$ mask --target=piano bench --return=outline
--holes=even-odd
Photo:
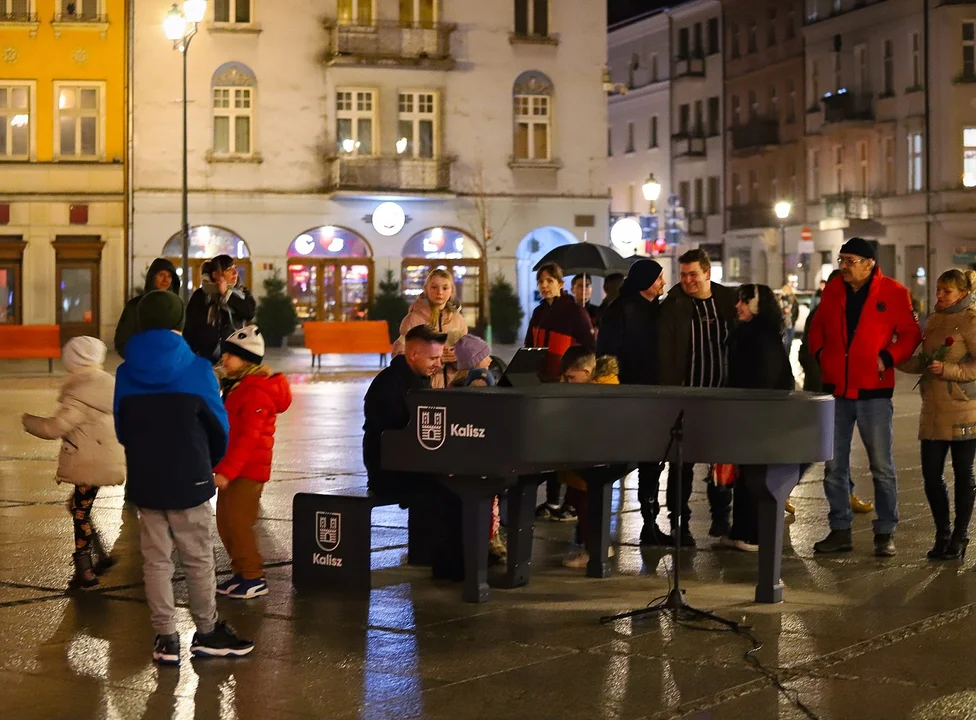
[[[330,591],[368,600],[371,587],[371,512],[376,507],[399,504],[399,499],[366,491],[343,490],[335,493],[297,493],[293,499],[293,521],[292,544],[293,559],[292,584],[299,590]],[[430,548],[423,518],[411,510],[408,516],[408,565],[430,565]]]

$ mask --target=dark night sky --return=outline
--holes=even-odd
[[[610,25],[648,12],[657,9],[676,5],[680,3],[680,0],[672,0],[668,1],[660,0],[608,0],[608,24]]]

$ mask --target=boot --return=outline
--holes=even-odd
[[[963,527],[957,525],[943,552],[942,558],[947,560],[962,559],[964,558],[969,540],[967,530]]]
[[[93,529],[91,540],[92,552],[99,558],[93,565],[93,572],[97,577],[105,573],[117,563],[105,550],[98,532],[92,525]]]
[[[874,555],[878,557],[891,557],[895,556],[896,552],[895,546],[893,540],[892,534],[888,533],[876,533],[874,537]]]
[[[75,568],[75,574],[68,584],[69,589],[75,590],[79,589],[84,590],[93,588],[99,586],[99,581],[93,570],[91,556],[89,551],[81,551],[73,553],[73,560]]]
[[[850,529],[838,530],[831,530],[825,539],[814,544],[814,549],[815,553],[826,553],[849,552],[853,550],[853,545],[851,531]]]
[[[938,560],[945,559],[945,553],[950,540],[950,533],[948,528],[938,528],[936,532],[934,544],[931,550],[927,554],[928,559],[933,560]]]

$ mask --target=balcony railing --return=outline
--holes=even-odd
[[[728,207],[728,229],[733,230],[769,227],[775,227],[779,225],[779,221],[775,216],[773,208],[763,205],[744,205]]]
[[[826,96],[822,99],[824,124],[833,124],[849,122],[873,122],[875,117],[872,93],[859,93],[841,90],[837,93]]]
[[[823,196],[825,218],[845,220],[846,219],[873,219],[881,216],[881,202],[879,198],[870,195],[859,193],[841,193]]]
[[[779,125],[778,120],[769,118],[756,118],[743,125],[732,126],[731,132],[732,148],[733,152],[740,152],[744,153],[761,150],[762,148],[779,145]]]
[[[394,21],[379,21],[366,25],[342,23],[327,19],[324,24],[328,34],[328,45],[323,55],[326,64],[421,66],[439,69],[450,69],[454,67],[455,61],[451,53],[451,36],[456,28],[455,24],[432,23],[405,24]]]
[[[453,157],[417,158],[398,156],[344,156],[327,158],[331,165],[326,184],[328,190],[366,190],[423,192],[448,190],[451,183],[451,168],[454,161]]]
[[[108,22],[108,15],[78,12],[71,14],[66,13],[62,14],[56,14],[53,19],[53,23],[81,23],[102,24]]]
[[[702,78],[706,76],[706,61],[704,56],[700,54],[696,54],[688,56],[679,56],[674,59],[674,78],[690,77],[695,78]]]
[[[672,151],[675,158],[701,158],[706,157],[707,153],[706,137],[703,131],[698,130],[691,132],[680,132],[672,136]]]
[[[37,15],[26,12],[17,12],[7,13],[0,11],[0,22],[9,23],[34,23],[38,22]]]

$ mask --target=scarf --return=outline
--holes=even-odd
[[[224,392],[224,398],[228,395],[242,382],[245,377],[252,376],[258,376],[269,377],[273,374],[270,368],[266,365],[262,364],[260,365],[249,363],[235,373],[227,373],[222,379],[222,384]]]

